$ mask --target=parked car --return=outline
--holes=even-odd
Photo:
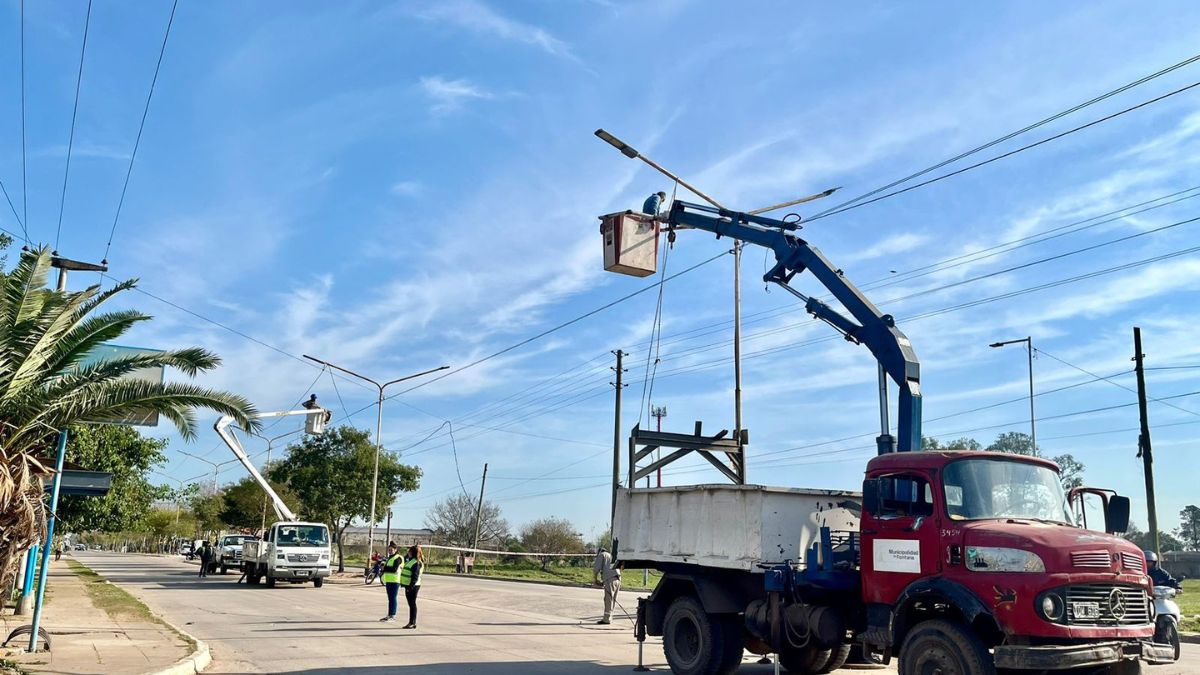
[[[86,545],[82,544],[75,544],[73,548],[76,551],[86,551],[87,549]]]

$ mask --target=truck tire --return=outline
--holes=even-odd
[[[899,656],[898,675],[921,675],[925,673],[936,672],[942,675],[997,675],[994,663],[988,650],[975,634],[957,623],[939,619],[921,622],[910,631],[904,641]]]
[[[828,660],[818,672],[823,675],[834,671],[843,667],[846,663],[850,654],[852,644],[842,644],[832,649]]]
[[[276,585],[276,579],[269,575],[266,578],[266,588],[274,588]]]
[[[318,578],[315,578],[313,583],[315,588],[321,588],[323,585],[324,580],[320,577],[316,577]]]
[[[224,565],[222,565],[219,570],[221,575],[226,575],[228,571],[228,567]]]
[[[739,670],[744,654],[744,623],[738,615],[715,615],[709,617],[720,625],[719,629],[724,639],[724,644],[721,661],[716,671],[717,675],[731,675]]]
[[[786,648],[779,653],[780,664],[787,672],[799,675],[814,675],[827,671],[822,670],[831,658],[831,650],[820,648],[814,645],[810,645],[803,648]]]
[[[672,672],[676,675],[727,675],[734,650],[730,647],[729,636],[731,626],[737,628],[740,641],[740,626],[733,626],[726,616],[709,616],[696,598],[684,595],[675,599],[667,610],[663,626],[663,649]]]

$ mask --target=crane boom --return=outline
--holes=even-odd
[[[909,340],[896,325],[892,316],[882,312],[816,248],[790,232],[798,229],[797,223],[716,207],[675,200],[667,218],[669,226],[698,229],[765,247],[775,252],[776,264],[764,276],[764,280],[779,285],[805,302],[806,310],[813,316],[824,321],[843,334],[848,341],[865,345],[879,362],[881,370],[899,387],[897,427],[899,432],[894,446],[885,421],[878,442],[879,453],[920,450],[921,444],[921,401],[919,361]],[[807,269],[841,304],[851,316],[847,317],[817,298],[805,295],[788,285],[792,278]],[[881,411],[886,421],[886,388],[881,387]]]
[[[287,521],[296,521],[297,517],[273,489],[268,482],[251,462],[240,441],[233,432],[231,426],[235,419],[227,415],[220,418],[214,425],[214,430],[270,498],[277,518]],[[321,408],[307,408],[296,410],[261,413],[254,415],[255,419],[273,418],[297,415],[313,415],[309,422],[309,429],[318,434],[323,427],[328,411]]]

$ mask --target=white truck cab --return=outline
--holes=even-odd
[[[255,585],[265,580],[268,587],[272,587],[279,581],[291,583],[306,583],[310,581],[319,588],[331,572],[330,562],[331,556],[329,529],[325,524],[306,522],[276,522],[267,530],[263,539],[247,539],[242,542],[242,565],[248,584]]]

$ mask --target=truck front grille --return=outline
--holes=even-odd
[[[1123,552],[1122,554],[1123,566],[1128,569],[1140,574],[1145,574],[1145,559],[1143,554],[1138,554]]]
[[[1097,551],[1076,551],[1071,553],[1072,566],[1076,567],[1109,569],[1111,567],[1112,561],[1109,552],[1105,550]]]
[[[1067,607],[1066,624],[1078,626],[1139,626],[1151,624],[1151,610],[1149,597],[1145,590],[1136,586],[1126,586],[1111,584],[1089,584],[1069,586],[1063,589]],[[1083,607],[1097,607],[1099,616],[1091,616]]]
[[[292,563],[318,563],[320,560],[320,554],[287,554],[287,562]]]

